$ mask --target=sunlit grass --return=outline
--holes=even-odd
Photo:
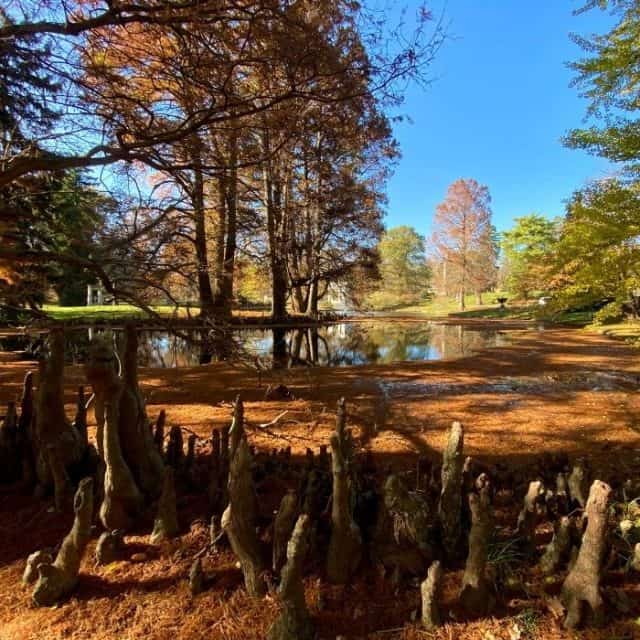
[[[634,343],[640,344],[640,321],[636,320],[630,320],[628,321],[605,325],[591,324],[586,327],[587,330],[592,331],[611,337]]]
[[[129,304],[110,305],[74,306],[65,307],[54,305],[44,305],[42,310],[54,320],[66,322],[84,322],[117,321],[149,319],[150,315],[144,310]],[[198,306],[187,306],[156,305],[150,307],[153,311],[164,319],[173,318],[185,319],[198,317],[200,310]],[[237,309],[233,311],[234,318],[253,319],[259,320],[269,317],[270,313],[269,309]]]
[[[558,313],[550,313],[547,308],[535,302],[510,301],[509,295],[502,292],[483,294],[483,305],[478,305],[476,295],[466,295],[465,300],[465,311],[460,310],[458,301],[451,298],[437,297],[423,304],[410,306],[394,310],[394,313],[419,314],[432,318],[440,318],[444,317],[466,319],[537,321],[583,326],[593,321],[593,311],[566,311]],[[497,301],[498,297],[507,297],[505,308],[501,308]]]
[[[98,305],[65,307],[54,305],[44,305],[43,311],[56,320],[62,321],[85,320],[91,321],[104,320],[143,319],[149,317],[146,311],[132,305],[124,304],[117,305]],[[168,306],[153,306],[153,311],[163,317],[179,317],[184,318],[198,315],[199,308],[192,308]]]
[[[507,293],[496,292],[488,294],[483,294],[483,303],[479,305],[475,294],[465,295],[465,311],[460,310],[459,302],[453,298],[445,297],[437,297],[422,304],[409,306],[394,310],[395,313],[421,314],[433,318],[450,316],[464,318],[508,319],[512,318],[523,319],[533,319],[535,306],[531,305],[525,306],[518,304],[510,304],[508,300],[505,309],[500,308],[497,298],[502,297],[510,298]]]

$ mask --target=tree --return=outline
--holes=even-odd
[[[590,101],[588,116],[601,120],[602,124],[571,131],[565,140],[570,147],[586,149],[595,154],[617,162],[630,163],[628,167],[637,172],[640,168],[640,122],[639,113],[640,69],[637,63],[637,51],[640,38],[640,5],[634,0],[590,0],[584,9],[609,9],[613,15],[618,16],[618,21],[607,33],[586,38],[573,37],[586,53],[586,57],[570,65],[578,73],[573,83],[580,88],[582,96]]]
[[[19,308],[37,308],[42,304],[50,287],[54,289],[62,305],[82,304],[86,298],[86,285],[94,280],[92,276],[74,262],[47,260],[32,263],[29,257],[33,252],[52,253],[74,253],[80,260],[89,258],[90,248],[113,205],[110,199],[98,192],[88,178],[80,172],[72,170],[55,174],[33,176],[30,180],[24,179],[0,190],[0,196],[6,204],[4,225],[0,230],[0,241],[8,244],[19,257],[11,262],[11,269],[6,269],[0,290],[10,316],[15,314]]]
[[[631,292],[640,287],[640,186],[636,183],[627,185],[615,179],[591,184],[574,194],[567,208],[567,214],[561,226],[559,238],[549,259],[550,279],[552,289],[557,299],[555,304],[561,307],[586,305],[614,298],[619,304],[628,300]]]
[[[465,308],[465,294],[470,292],[481,293],[495,284],[497,252],[494,229],[491,223],[490,195],[487,187],[472,179],[459,179],[450,185],[445,200],[437,206],[434,218],[433,242],[436,260],[445,274],[443,278],[447,290],[455,291],[459,298],[461,310]]]
[[[56,188],[51,194],[50,214],[47,227],[40,230],[41,235],[49,240],[58,252],[71,252],[84,259],[90,258],[91,247],[102,232],[105,221],[115,208],[115,204],[110,197],[99,192],[93,182],[85,173],[76,169],[65,172]],[[94,279],[92,274],[74,264],[53,263],[54,273],[49,280],[57,294],[59,303],[64,306],[83,305],[86,299],[86,285],[92,283]]]
[[[501,242],[502,252],[502,268],[504,272],[504,285],[509,292],[526,300],[532,291],[545,291],[548,287],[548,280],[545,268],[545,258],[551,251],[556,240],[557,223],[539,214],[531,214],[523,217],[516,218],[513,228],[503,233]]]
[[[428,298],[430,294],[430,283],[431,273],[426,261],[424,239],[415,229],[409,226],[400,226],[392,228],[385,232],[378,246],[380,261],[381,283],[378,291],[371,296],[370,301],[374,306],[392,306],[413,304]]]
[[[272,278],[273,317],[283,318],[292,295],[313,315],[329,283],[371,263],[372,250],[380,230],[380,176],[393,153],[388,124],[381,107],[400,102],[404,81],[420,78],[443,38],[439,24],[430,36],[423,27],[431,18],[427,11],[418,11],[416,31],[392,42],[388,26],[378,13],[356,3],[339,0],[324,4],[320,12],[316,2],[220,2],[216,0],[160,0],[122,3],[77,0],[64,4],[16,1],[0,18],[1,63],[14,60],[25,79],[21,84],[10,76],[0,89],[10,95],[18,85],[35,115],[42,105],[51,105],[56,127],[41,127],[40,135],[27,135],[27,144],[5,151],[0,166],[0,185],[55,168],[112,165],[110,180],[123,182],[122,203],[107,227],[111,235],[82,256],[69,247],[32,249],[29,260],[73,264],[94,274],[113,297],[145,306],[161,297],[177,303],[171,291],[190,291],[189,282],[197,281],[201,312],[206,320],[230,317],[237,254],[244,253],[239,241],[253,233],[249,253],[267,258]],[[35,129],[36,115],[21,116],[19,103],[11,110],[27,134]],[[0,246],[0,258],[17,260],[13,246]]]

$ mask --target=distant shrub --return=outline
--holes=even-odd
[[[624,316],[624,312],[622,303],[614,300],[614,301],[608,303],[596,312],[593,317],[593,323],[601,325],[612,324],[621,321]]]

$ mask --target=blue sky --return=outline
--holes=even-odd
[[[574,74],[565,64],[581,56],[581,50],[568,38],[571,32],[585,34],[605,31],[612,21],[608,14],[596,10],[574,17],[571,12],[582,4],[573,0],[543,0],[537,4],[516,0],[448,0],[444,9],[450,38],[444,45],[431,69],[433,83],[426,89],[410,87],[400,113],[408,115],[413,123],[398,123],[394,128],[403,155],[388,186],[389,201],[386,222],[388,227],[407,223],[428,236],[435,206],[444,198],[449,184],[459,177],[476,179],[490,188],[495,225],[499,231],[510,227],[514,218],[534,211],[552,217],[563,214],[565,200],[588,179],[603,177],[612,171],[605,161],[580,151],[563,148],[560,138],[567,130],[583,124],[587,103],[579,98],[577,89],[568,86]],[[436,14],[444,8],[442,2],[435,1],[430,4]]]

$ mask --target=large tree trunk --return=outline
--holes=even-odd
[[[237,226],[237,175],[238,141],[237,133],[234,129],[229,136],[229,169],[220,180],[221,184],[220,195],[220,207],[224,209],[226,222],[218,236],[218,241],[223,248],[221,268],[217,278],[217,287],[215,299],[215,305],[218,312],[223,318],[230,319],[232,312],[234,274],[235,262]]]
[[[194,174],[192,198],[195,238],[198,289],[200,306],[200,316],[208,320],[214,317],[214,298],[211,284],[207,242],[206,219],[206,214],[204,194],[204,177],[201,165],[200,139],[196,139],[192,151],[194,163]]]
[[[314,272],[312,275],[312,281],[309,287],[309,294],[307,300],[307,304],[306,313],[309,317],[316,318],[318,315],[318,283],[317,278]]]
[[[286,305],[288,285],[288,278],[286,256],[285,218],[282,206],[282,182],[273,169],[273,162],[270,157],[270,143],[268,131],[263,132],[263,151],[267,159],[263,171],[264,195],[267,217],[267,230],[272,286],[272,318],[277,321],[283,320],[287,317]]]

